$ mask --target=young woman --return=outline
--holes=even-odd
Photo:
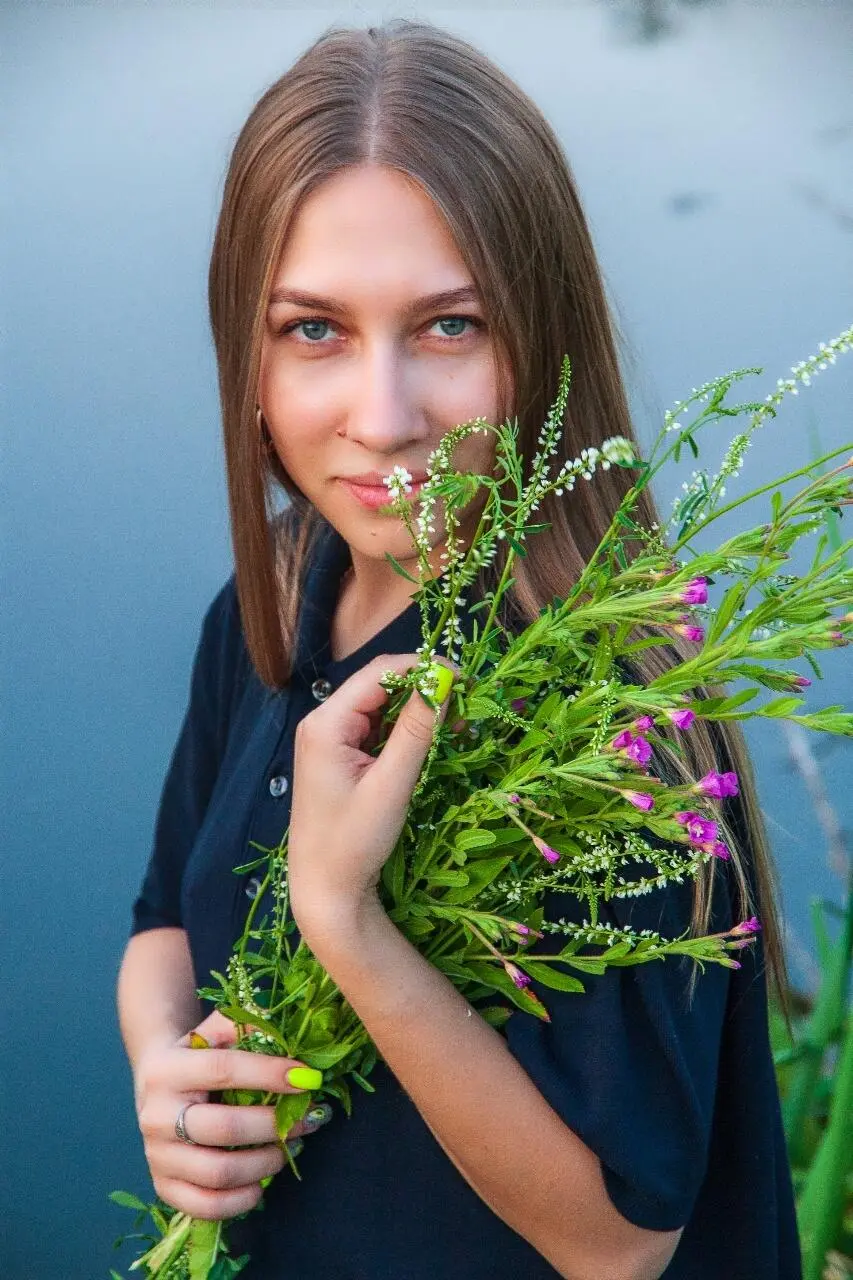
[[[194,662],[189,705],[163,789],[153,850],[119,980],[120,1015],[154,1187],[164,1200],[198,1217],[234,1218],[259,1201],[261,1180],[284,1165],[270,1107],[222,1107],[209,1094],[230,1086],[286,1091],[318,1085],[297,1063],[236,1051],[231,1025],[200,1006],[194,991],[224,966],[259,882],[232,874],[254,842],[275,845],[289,824],[291,907],[297,927],[365,1023],[381,1054],[372,1094],[357,1094],[351,1118],[320,1107],[290,1135],[304,1140],[301,1183],[285,1172],[266,1192],[264,1209],[232,1225],[232,1243],[252,1255],[245,1276],[305,1280],[488,1280],[561,1276],[577,1280],[795,1280],[800,1271],[793,1201],[767,1033],[765,972],[784,984],[771,869],[744,740],[735,727],[693,726],[683,762],[664,748],[674,772],[734,768],[741,795],[726,804],[732,858],[697,883],[607,905],[610,919],[675,935],[687,927],[727,929],[755,909],[764,928],[738,971],[710,965],[689,997],[689,973],[677,962],[613,970],[589,981],[584,996],[547,991],[550,1025],[515,1010],[500,1032],[490,1026],[388,921],[376,893],[377,877],[397,838],[426,752],[432,713],[414,697],[376,760],[365,753],[384,700],[379,673],[413,666],[421,639],[419,608],[384,556],[415,560],[403,522],[377,512],[376,488],[396,464],[422,479],[432,450],[451,426],[468,419],[518,417],[522,455],[530,460],[567,352],[575,370],[556,466],[614,433],[632,434],[599,267],[566,160],[550,127],[523,92],[469,44],[428,25],[398,21],[383,29],[329,31],[258,102],[238,138],[230,164],[210,269],[210,307],[220,375],[235,571],[206,613]],[[528,541],[504,621],[520,626],[569,589],[608,525],[631,475],[615,467],[540,508],[551,528]],[[493,469],[493,435],[468,436],[454,459],[460,470]],[[637,667],[647,680],[681,657],[679,643],[641,651]],[[433,571],[440,573],[445,530],[436,520]],[[484,492],[467,508],[463,536],[470,539]],[[647,489],[639,513],[647,527],[658,517]],[[480,591],[497,581],[501,559],[481,573]],[[188,1046],[194,1028],[214,1047],[200,1054]],[[551,899],[549,914],[568,916],[573,903]]]

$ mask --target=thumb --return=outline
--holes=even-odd
[[[432,676],[431,687],[426,687],[426,696],[415,690],[404,704],[375,764],[368,774],[372,785],[380,786],[383,799],[402,810],[406,809],[417,782],[432,740],[438,707],[438,723],[443,722],[448,710],[451,688],[460,669],[448,662],[437,658],[425,674]],[[431,695],[433,706],[426,698]]]
[[[191,1048],[226,1048],[235,1044],[237,1037],[237,1029],[234,1023],[216,1009],[181,1041]]]

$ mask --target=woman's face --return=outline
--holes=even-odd
[[[350,545],[356,574],[374,559],[391,569],[383,554],[388,550],[403,563],[416,555],[402,520],[363,505],[340,480],[373,472],[386,477],[395,465],[405,466],[415,479],[426,474],[428,456],[451,427],[478,416],[499,422],[497,367],[485,314],[473,281],[444,222],[419,187],[395,169],[364,165],[336,173],[306,199],[288,237],[273,285],[263,344],[259,401],[280,461],[294,482]],[[474,432],[458,446],[452,463],[457,470],[490,474],[494,467],[495,439],[493,432]],[[482,488],[461,515],[462,530],[472,532],[487,495]],[[439,498],[430,543],[439,552],[446,537]]]

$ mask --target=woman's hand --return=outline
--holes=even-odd
[[[277,1134],[274,1106],[224,1105],[208,1102],[208,1093],[235,1088],[277,1093],[305,1093],[286,1079],[289,1069],[305,1065],[291,1058],[276,1057],[235,1049],[236,1026],[216,1011],[176,1043],[152,1049],[137,1062],[134,1079],[138,1119],[155,1191],[162,1200],[193,1217],[218,1220],[234,1217],[256,1206],[262,1193],[261,1180],[279,1172],[286,1159]],[[328,1104],[322,1104],[322,1116],[311,1125],[307,1116],[289,1131],[290,1141],[315,1130],[332,1115]],[[185,1130],[194,1146],[178,1138],[175,1127],[177,1117],[186,1103]],[[190,1034],[201,1036],[210,1047],[205,1049],[190,1048]]]
[[[380,719],[389,696],[378,681],[386,669],[402,675],[420,662],[417,654],[381,655],[356,672],[321,705],[302,719],[295,733],[293,793],[287,852],[290,905],[296,922],[310,946],[310,929],[329,919],[358,912],[363,905],[375,906],[381,869],[395,847],[433,735],[436,712],[416,691],[407,699],[378,757],[368,752],[379,739]],[[437,693],[440,721],[446,715],[451,682],[457,670],[448,662],[437,662],[448,674]]]

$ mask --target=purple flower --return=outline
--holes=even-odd
[[[755,934],[761,930],[761,925],[757,917],[753,916],[734,927],[730,932],[734,935],[739,936]]]
[[[538,837],[534,836],[533,841],[535,845],[544,858],[550,863],[556,863],[560,858],[560,854],[546,843]]]
[[[666,714],[677,729],[682,730],[688,729],[696,717],[692,709],[687,708],[676,710],[668,710]]]
[[[706,603],[708,598],[706,583],[707,579],[703,576],[697,576],[689,581],[686,586],[680,593],[678,597],[679,602],[691,605]]]
[[[681,623],[672,625],[672,629],[678,634],[691,641],[697,642],[702,642],[704,638],[704,631],[702,627],[691,623]]]
[[[633,740],[633,736],[630,731],[626,729],[620,732],[615,738],[611,740],[610,746],[617,751],[629,747]]]
[[[531,978],[512,963],[505,962],[504,967],[506,971],[511,978],[516,987],[522,989],[528,986],[531,982]]]
[[[517,806],[520,802],[520,796],[516,793],[510,793],[508,796],[508,801]]]
[[[716,841],[717,837],[717,825],[715,821],[706,819],[701,813],[694,811],[682,811],[675,814],[677,821],[685,826],[691,842],[701,844]]]
[[[526,704],[526,698],[523,697],[512,700],[510,706],[515,713],[520,714],[524,711]]]
[[[652,752],[649,742],[644,738],[639,736],[630,743],[625,752],[626,756],[632,759],[641,765],[645,765],[651,757]]]
[[[730,851],[724,842],[720,841],[715,841],[712,846],[711,853],[715,856],[723,860],[730,860]]]
[[[791,687],[803,688],[808,687],[812,684],[811,680],[801,675],[797,675],[792,678],[791,683]]]
[[[532,929],[528,926],[519,922],[509,922],[511,930],[519,936],[517,940],[522,945],[528,945],[532,943],[535,938],[543,938],[544,934],[538,930]]]
[[[653,796],[647,793],[638,792],[631,790],[623,790],[621,793],[627,800],[640,810],[646,811],[651,810],[654,806],[654,801]]]
[[[647,731],[653,728],[654,724],[654,721],[652,717],[648,715],[643,715],[634,722],[634,728],[639,731]]]
[[[729,771],[722,774],[712,770],[707,774],[695,785],[694,789],[708,796],[720,799],[725,797],[738,795],[738,779],[735,772]]]

